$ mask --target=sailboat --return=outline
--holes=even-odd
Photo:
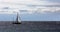
[[[21,20],[18,14],[17,12],[17,14],[16,21],[12,23],[15,24],[21,24]]]

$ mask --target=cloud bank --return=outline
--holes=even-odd
[[[22,14],[29,14],[27,13],[32,14],[37,12],[38,13],[44,13],[42,14],[49,13],[54,13],[60,11],[60,5],[59,0],[55,1],[57,0],[50,0],[52,1],[48,0],[0,0],[0,14],[6,14],[4,13],[8,14],[12,14],[18,12]],[[6,9],[4,8],[9,7]],[[27,12],[24,12],[25,10]],[[22,10],[23,12],[21,12]]]

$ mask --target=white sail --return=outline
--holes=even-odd
[[[18,22],[21,22],[21,20],[18,15]]]
[[[19,14],[17,12],[17,16],[16,21],[19,23],[21,23],[21,20]]]

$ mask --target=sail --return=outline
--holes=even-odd
[[[18,16],[18,22],[21,22],[21,20]]]
[[[19,16],[17,12],[17,22],[21,22],[20,16]]]

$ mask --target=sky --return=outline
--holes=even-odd
[[[60,0],[0,0],[0,21],[15,21],[16,17],[16,13],[19,13],[19,15],[22,21],[60,21],[59,19],[60,19],[59,15],[60,17]]]

